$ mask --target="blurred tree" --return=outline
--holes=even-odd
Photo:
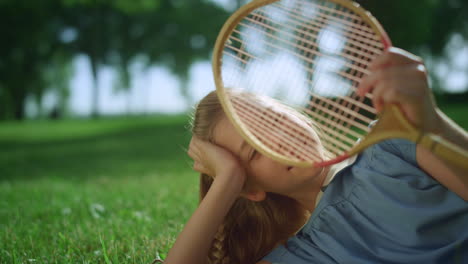
[[[108,43],[113,39],[108,39],[109,35],[105,34],[108,24],[108,20],[110,11],[108,6],[102,1],[78,1],[81,5],[71,5],[70,0],[65,1],[72,7],[65,9],[65,22],[67,27],[69,27],[78,32],[76,39],[70,43],[70,45],[73,54],[84,54],[88,56],[90,64],[93,82],[92,93],[92,108],[91,113],[93,117],[97,117],[99,114],[99,109],[98,72],[100,67],[105,61],[105,57],[108,50]]]
[[[39,94],[34,96],[36,100],[36,104],[38,107],[39,117],[54,116],[54,119],[58,119],[68,112],[68,100],[70,93],[69,86],[69,82],[74,72],[71,61],[69,56],[65,56],[62,52],[55,52],[46,65],[46,68],[42,70],[41,76],[43,80],[43,83],[47,85],[45,88],[50,92],[51,92],[55,95],[56,99],[55,105],[51,106],[52,109],[43,109],[43,104],[42,100],[43,94]],[[50,112],[45,112],[47,110]]]
[[[459,33],[463,37],[465,42],[468,41],[468,1],[464,0],[449,0],[447,1],[438,1],[439,4],[435,10],[433,19],[430,24],[431,26],[431,34],[426,44],[426,45],[430,47],[431,51],[439,55],[443,52],[443,50],[451,36],[455,33]]]
[[[116,89],[128,90],[131,85],[131,75],[129,67],[135,59],[144,57],[148,67],[158,64],[166,66],[179,76],[182,81],[182,94],[188,98],[187,86],[188,74],[191,64],[198,59],[207,59],[211,51],[211,47],[207,43],[214,43],[219,29],[228,15],[222,8],[218,7],[212,3],[201,0],[183,1],[170,0],[154,1],[139,0],[134,2],[122,0],[113,2],[102,0],[66,0],[69,7],[67,18],[68,26],[75,29],[78,33],[78,37],[71,45],[74,52],[86,54],[90,59],[94,82],[93,97],[93,117],[98,115],[99,94],[97,82],[99,67],[105,64],[113,66],[119,74]],[[200,17],[208,17],[211,19],[200,19]]]
[[[61,73],[60,85],[52,85],[58,80],[51,77],[50,71],[56,69],[60,71],[67,68],[74,56],[84,54],[89,58],[93,79],[92,116],[98,116],[99,94],[97,82],[99,70],[102,65],[109,65],[115,68],[119,74],[120,89],[128,89],[131,85],[130,64],[138,57],[146,57],[147,67],[156,64],[167,66],[183,80],[187,80],[190,64],[198,59],[207,59],[211,51],[211,46],[206,43],[213,43],[219,29],[228,15],[225,10],[210,2],[200,0],[188,1],[166,0],[157,1],[147,0],[130,1],[126,0],[63,0],[59,1],[47,0],[39,2],[4,0],[0,2],[0,33],[4,39],[9,39],[0,43],[0,119],[23,119],[27,95],[33,95],[39,103],[46,89],[63,89],[69,74]],[[62,91],[58,93],[61,97],[66,97],[67,93]],[[185,87],[182,94],[188,94]]]
[[[37,1],[15,0],[1,0],[0,5],[0,33],[4,41],[0,42],[0,119],[23,119],[24,115],[26,98],[31,95],[39,103],[47,90],[53,89],[60,98],[58,105],[63,110],[68,92],[68,81],[72,74],[71,63],[74,57],[83,53],[89,58],[94,82],[92,105],[94,117],[99,114],[99,93],[97,84],[99,70],[104,64],[113,67],[119,74],[116,89],[128,90],[131,86],[132,78],[130,67],[135,61],[143,62],[147,68],[158,64],[167,67],[182,80],[182,94],[188,97],[187,84],[190,66],[193,62],[209,58],[218,32],[229,14],[211,0],[132,0],[47,0]],[[387,1],[357,0],[374,14],[387,30],[395,45],[416,52],[424,49],[441,56],[448,40],[454,32],[460,33],[466,42],[468,38],[468,0],[427,0],[413,1],[401,0]],[[245,3],[245,0],[236,0],[235,4]],[[158,89],[164,89],[160,83]]]
[[[388,33],[393,45],[399,47],[409,50],[425,58],[429,68],[435,71],[436,67],[434,58],[448,58],[444,51],[450,38],[456,34],[462,35],[464,43],[468,43],[468,1],[464,0],[422,0],[416,1],[398,0],[388,1],[356,0],[373,14],[379,21]],[[440,80],[436,74],[432,73],[431,76],[434,90],[439,93],[443,93],[445,80]],[[465,91],[468,91],[468,84],[466,84]]]
[[[60,42],[59,38],[60,26],[60,18],[58,15],[61,7],[52,1],[31,2],[29,1],[7,1],[5,0],[0,2],[0,33],[3,39],[0,43],[0,119],[20,119],[24,118],[26,97],[29,95],[35,96],[38,101],[48,87],[47,79],[42,77],[42,73],[53,59],[53,54],[60,51]],[[70,55],[64,52],[62,58]]]
[[[464,0],[425,0],[413,1],[401,0],[385,1],[363,0],[356,0],[361,4],[375,16],[383,26],[391,38],[394,45],[406,49],[414,51],[423,48],[428,48],[433,52],[440,55],[449,38],[455,31],[463,34],[466,41],[468,38],[468,1]]]
[[[133,56],[143,51],[139,49],[139,42],[141,42],[145,28],[140,28],[140,34],[135,34],[135,27],[139,22],[139,17],[140,13],[155,13],[158,9],[159,1],[138,0],[138,1],[119,0],[115,1],[101,0],[62,0],[67,8],[64,17],[66,26],[77,32],[77,38],[68,45],[74,54],[84,54],[89,58],[93,81],[92,104],[92,108],[91,113],[93,117],[99,117],[99,108],[100,94],[98,88],[98,77],[99,69],[104,65],[111,65],[117,68],[119,75],[120,87],[128,89],[131,83],[130,74],[128,68]]]
[[[159,63],[166,66],[180,78],[182,83],[181,92],[188,99],[187,82],[189,75],[189,70],[192,63],[198,60],[206,60],[210,56],[216,38],[221,27],[229,15],[224,9],[204,0],[193,0],[189,1],[175,0],[169,1],[161,1],[160,12],[145,17],[146,31],[147,36],[143,40],[141,49],[147,52],[148,60],[149,65]]]

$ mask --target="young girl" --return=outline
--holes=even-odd
[[[428,150],[404,140],[388,140],[372,146],[358,156],[328,168],[297,168],[278,163],[258,153],[243,140],[225,116],[215,93],[211,93],[198,104],[193,123],[193,134],[188,153],[194,160],[194,170],[200,172],[200,204],[170,250],[165,263],[236,263],[282,263],[286,264],[305,263],[468,263],[468,172],[441,161]],[[468,133],[457,126],[436,108],[429,88],[425,69],[420,59],[400,49],[392,48],[374,61],[370,68],[372,72],[359,86],[358,93],[373,92],[373,105],[380,110],[384,104],[398,103],[409,120],[426,131],[438,134],[461,147],[468,147]],[[256,98],[258,104],[262,106],[262,98]]]

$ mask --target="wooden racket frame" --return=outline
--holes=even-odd
[[[264,155],[278,162],[294,166],[303,167],[322,167],[331,165],[344,160],[356,154],[361,152],[368,147],[383,140],[393,138],[404,138],[424,146],[441,158],[462,168],[468,169],[468,152],[454,144],[447,141],[437,135],[424,133],[411,124],[405,117],[397,105],[391,105],[385,106],[383,111],[378,114],[378,120],[375,125],[367,135],[358,144],[353,147],[346,153],[331,160],[313,163],[307,162],[295,162],[282,155],[272,152],[265,151],[263,144],[255,137],[241,120],[230,101],[223,83],[221,69],[224,45],[239,22],[254,10],[269,4],[280,1],[281,0],[255,0],[239,8],[224,24],[217,38],[214,49],[212,62],[212,66],[217,95],[226,114],[237,131],[242,137],[249,144]],[[371,14],[357,3],[347,0],[326,0],[343,6],[358,14],[362,19],[368,23],[381,39],[385,49],[391,48],[391,41],[381,25]]]

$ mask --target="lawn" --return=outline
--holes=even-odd
[[[163,258],[174,241],[175,237],[196,207],[198,200],[198,177],[190,168],[190,161],[184,150],[190,138],[187,126],[188,120],[186,116],[167,117],[161,116],[149,116],[129,118],[109,118],[97,121],[78,120],[54,121],[32,121],[20,123],[0,123],[0,263],[150,263],[157,253]],[[468,129],[467,106],[462,103],[441,106],[449,115],[464,128]]]
[[[0,123],[0,263],[149,263],[158,252],[163,258],[174,241],[175,237],[197,205],[198,176],[190,170],[189,160],[183,151],[190,137],[186,124],[188,119],[184,117],[142,117],[129,119],[122,118],[97,121],[76,120],[72,121],[48,122]]]

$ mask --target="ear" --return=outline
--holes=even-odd
[[[241,196],[251,201],[257,202],[262,201],[266,198],[266,192],[261,190],[250,190],[241,193]]]

